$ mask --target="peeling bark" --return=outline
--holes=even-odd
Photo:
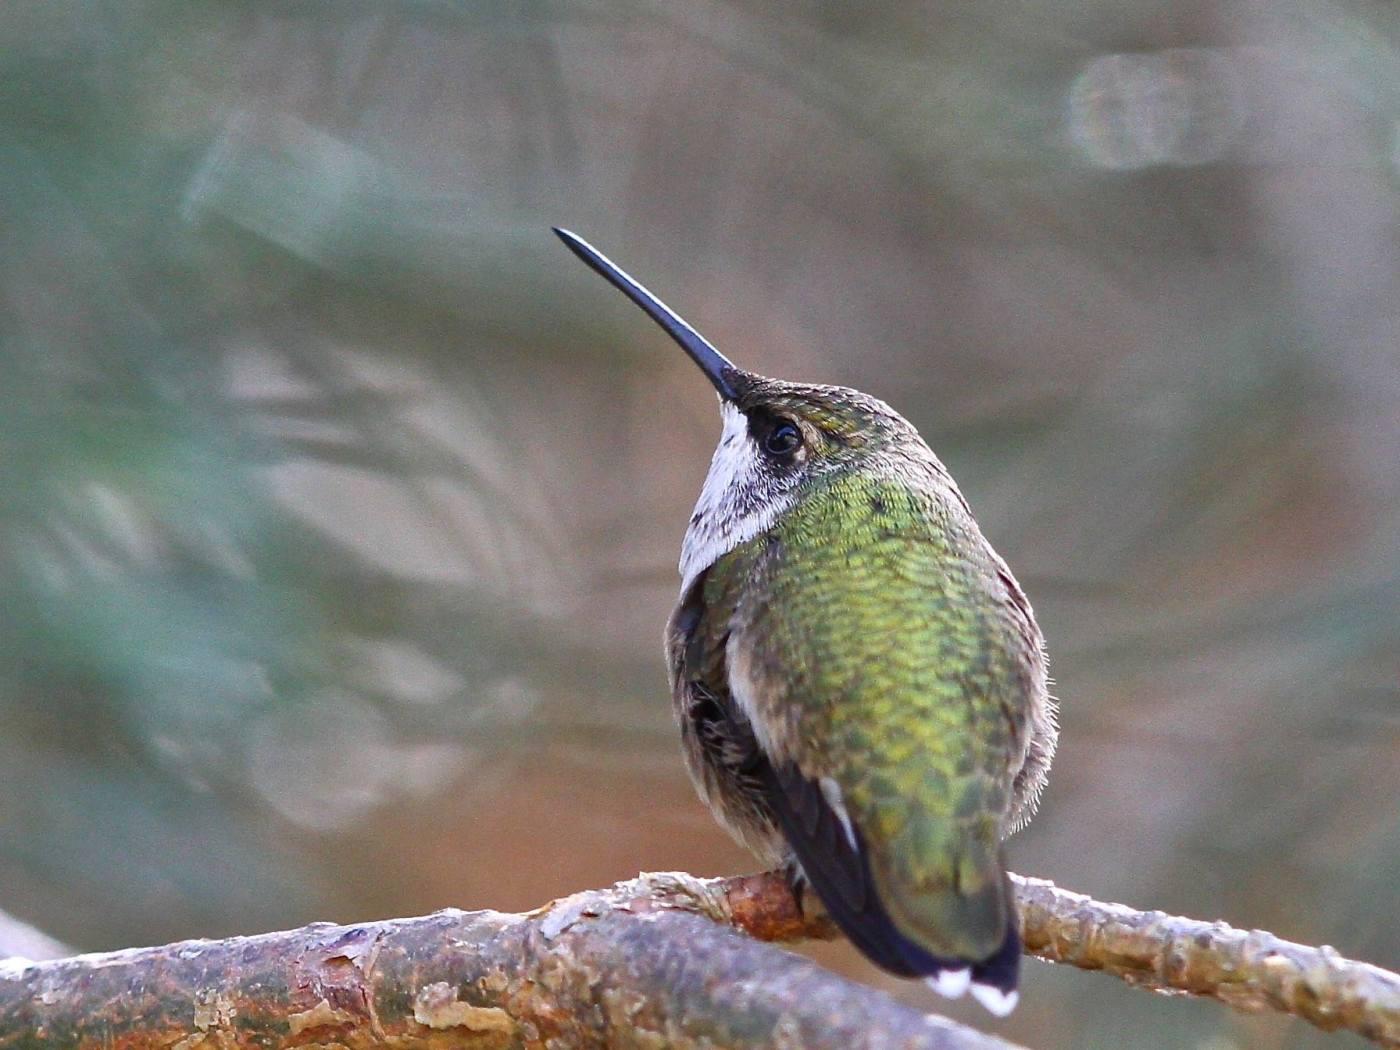
[[[788,890],[759,880],[695,880],[685,876],[648,876],[605,891],[577,894],[525,915],[449,910],[425,917],[341,926],[318,924],[288,932],[123,951],[34,964],[0,963],[0,1049],[13,1050],[43,1047],[165,1048],[303,1047],[504,1048],[511,1047],[707,1047],[908,1048],[912,1050],[1014,1050],[1013,1045],[911,1008],[700,916],[742,915],[770,932],[790,936],[806,928]]]
[[[805,914],[777,873],[711,880],[672,873],[644,875],[609,889],[576,894],[524,915],[449,910],[425,917],[346,926],[316,924],[299,930],[216,942],[200,941],[33,964],[0,961],[0,1050],[36,1047],[371,1047],[834,1047],[978,1048],[1007,1050],[1010,1044],[915,1010],[724,927],[738,928],[759,940],[786,941],[837,935],[824,914]],[[1213,997],[1241,1009],[1286,1011],[1325,1029],[1347,1028],[1388,1047],[1400,1047],[1400,975],[1270,935],[1105,903],[1014,875],[1028,952],[1043,958],[1113,974],[1134,985],[1163,992]]]

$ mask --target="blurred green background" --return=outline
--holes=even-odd
[[[1400,960],[1400,14],[1386,4],[1278,2],[649,2],[405,0],[29,0],[0,7],[0,911],[84,950],[460,907],[520,908],[652,869],[732,872],[752,867],[693,797],[679,761],[659,648],[681,536],[719,428],[711,390],[670,342],[554,241],[549,224],[570,225],[641,277],[742,365],[790,378],[847,383],[887,398],[919,425],[1028,589],[1046,631],[1063,711],[1063,742],[1039,820],[1011,844],[1013,867],[1107,899],[1257,927],[1394,967]],[[1022,1008],[995,1030],[1036,1047],[1360,1047],[1288,1021],[1135,992],[1108,978],[1030,963]],[[881,976],[840,945],[813,950],[822,960],[927,1006],[927,992]],[[993,1027],[973,1005],[952,1015]]]

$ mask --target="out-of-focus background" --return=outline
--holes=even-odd
[[[1013,867],[1104,898],[1257,927],[1395,967],[1400,951],[1400,13],[1365,2],[908,2],[317,0],[26,0],[0,8],[0,911],[80,949],[98,949],[463,906],[516,909],[653,868],[728,873],[753,866],[713,825],[682,774],[659,650],[681,535],[719,427],[711,390],[665,337],[557,244],[548,225],[572,226],[642,278],[741,364],[775,375],[860,386],[905,411],[947,463],[1039,610],[1063,707],[1063,742],[1039,820],[1011,844]],[[995,1030],[1036,1047],[1302,1048],[1361,1044],[1205,1003],[1154,998],[1098,976],[1029,963],[1023,1007]],[[818,957],[917,1003],[929,998],[830,945]]]

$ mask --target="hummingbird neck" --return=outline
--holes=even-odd
[[[745,414],[730,401],[721,401],[722,435],[683,540],[680,568],[683,595],[701,573],[729,552],[771,528],[778,518],[796,503],[798,492],[770,473],[752,439]]]
[[[762,450],[748,411],[729,399],[721,399],[722,434],[685,535],[680,562],[683,596],[699,575],[731,551],[775,527],[794,507],[810,498],[822,499],[829,486],[845,475],[886,480],[910,491],[926,494],[940,506],[957,509],[971,521],[971,513],[943,465],[909,425],[883,403],[844,388],[803,388],[750,376],[751,380],[807,394],[809,412],[819,418],[811,403],[821,394],[834,401],[837,394],[863,399],[867,417],[863,440],[852,449],[848,436],[837,432],[819,454],[809,456],[800,469],[781,465]],[[768,402],[759,401],[760,412]]]

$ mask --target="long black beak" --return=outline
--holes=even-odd
[[[554,231],[570,250],[625,295],[673,338],[698,366],[725,400],[735,400],[738,396],[733,381],[741,371],[694,329],[638,282],[581,238],[569,231],[554,226]]]

